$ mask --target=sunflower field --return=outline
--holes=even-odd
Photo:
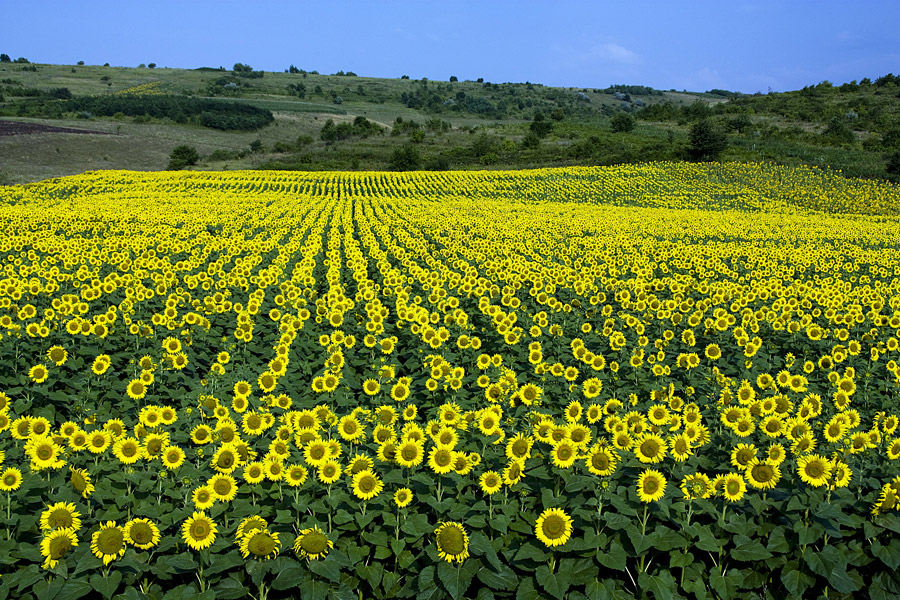
[[[602,168],[433,173],[95,172],[0,190],[0,598],[8,598],[479,598],[892,598],[900,593],[900,187],[819,170],[758,164],[655,163]]]

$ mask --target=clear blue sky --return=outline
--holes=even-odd
[[[601,87],[619,83],[699,91],[720,88],[745,92],[793,90],[825,80],[836,83],[900,72],[900,0],[786,0],[486,1],[268,1],[195,0],[139,2],[131,0],[99,1],[9,1],[0,9],[0,52],[42,63],[73,64],[77,62],[131,66],[153,62],[162,67],[230,66],[241,61],[257,70],[283,71],[290,65],[323,73],[351,70],[362,76],[427,78],[435,80],[484,78],[493,82],[533,82],[556,86]]]

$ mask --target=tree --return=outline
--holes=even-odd
[[[896,177],[900,177],[900,151],[889,154],[886,165],[886,172],[890,175],[892,175]]]
[[[689,133],[689,144],[688,153],[691,159],[699,161],[715,161],[728,144],[726,135],[721,131],[710,121],[706,119],[701,119],[692,126]]]
[[[199,155],[197,151],[194,147],[186,145],[182,145],[175,147],[170,155],[170,161],[167,170],[179,170],[191,165],[195,165],[199,159]]]
[[[558,108],[551,112],[550,117],[553,121],[557,121],[558,122],[564,120],[565,116],[565,112],[560,108]]]
[[[391,170],[402,171],[416,170],[419,166],[421,158],[418,151],[411,145],[406,145],[394,150],[391,156],[389,165]]]
[[[530,131],[541,137],[547,136],[552,131],[552,123],[546,120],[542,113],[539,112],[534,115],[534,118],[530,126]]]
[[[458,78],[455,76],[450,76],[449,81],[452,82],[458,82]]]
[[[3,53],[1,54],[0,55],[0,63],[8,63],[12,62],[11,57],[7,54]]]
[[[540,143],[540,137],[532,131],[529,131],[524,137],[521,143],[523,148],[528,149],[535,149],[539,147]]]
[[[617,112],[610,120],[611,131],[618,133],[621,132],[629,132],[633,130],[635,125],[635,120],[633,116],[626,112]]]
[[[151,69],[155,69],[157,65],[153,62],[152,62],[148,64],[148,68]]]

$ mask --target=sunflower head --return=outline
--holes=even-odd
[[[300,558],[306,558],[310,560],[315,560],[324,558],[333,547],[333,542],[329,539],[327,535],[317,527],[301,530],[296,539],[293,548]]]
[[[440,558],[449,562],[462,562],[469,556],[468,547],[469,542],[467,534],[464,528],[461,524],[454,522],[442,522],[435,531],[436,535],[437,549]]]
[[[535,533],[539,540],[549,547],[561,546],[567,542],[571,536],[573,519],[562,509],[555,508],[546,510],[537,518],[535,529]]]

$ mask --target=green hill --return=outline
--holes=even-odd
[[[173,148],[185,144],[197,149],[200,159],[193,169],[381,170],[386,169],[509,169],[690,159],[691,127],[703,119],[725,134],[726,146],[717,159],[817,165],[858,177],[893,178],[900,169],[900,86],[893,76],[835,86],[826,82],[794,92],[748,96],[720,90],[698,93],[655,90],[644,86],[613,86],[603,89],[546,87],[541,84],[370,78],[342,72],[328,76],[291,67],[290,72],[261,72],[239,63],[230,70],[219,68],[182,69],[6,63],[0,65],[0,183],[21,183],[97,169],[159,170],[167,168]]]

